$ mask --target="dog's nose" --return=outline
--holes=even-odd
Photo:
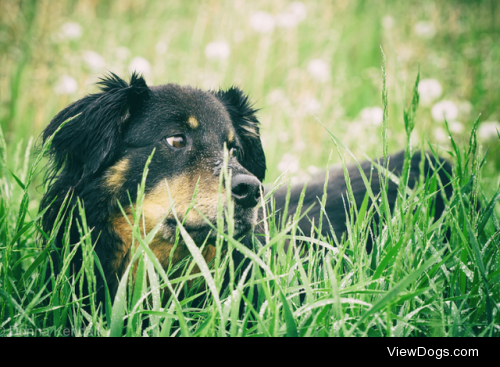
[[[251,208],[257,205],[258,201],[260,197],[260,192],[261,184],[259,180],[255,177],[250,175],[245,174],[241,174],[232,178],[231,187],[232,185],[232,195],[236,203],[246,208]]]

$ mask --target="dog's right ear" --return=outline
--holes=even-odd
[[[101,93],[91,94],[72,104],[57,114],[43,133],[44,142],[58,129],[61,124],[72,117],[77,116],[63,126],[53,139],[49,154],[53,160],[55,170],[58,171],[64,164],[79,168],[84,177],[96,173],[99,169],[112,161],[117,153],[117,148],[122,140],[122,132],[126,126],[131,115],[142,106],[145,100],[149,98],[150,91],[143,77],[133,72],[129,84],[111,72],[107,77],[101,79],[99,83]]]
[[[256,116],[257,111],[253,106],[248,96],[243,93],[243,91],[236,87],[232,87],[225,91],[221,90],[212,92],[226,108],[238,135],[240,137],[243,149],[241,160],[242,166],[257,177],[261,182],[264,180],[266,171],[266,163],[265,156],[260,136],[260,123]]]

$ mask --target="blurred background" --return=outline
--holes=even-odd
[[[14,166],[22,161],[30,138],[38,135],[56,113],[70,103],[98,89],[93,84],[109,70],[127,80],[131,70],[143,72],[149,85],[172,83],[188,84],[209,90],[239,85],[250,96],[258,108],[268,165],[267,182],[271,182],[283,172],[303,179],[323,169],[334,146],[318,119],[343,141],[360,160],[364,154],[373,157],[382,154],[381,138],[382,102],[381,45],[387,58],[387,81],[389,89],[389,150],[394,152],[405,147],[403,108],[409,104],[419,65],[421,74],[421,98],[413,144],[420,145],[423,135],[430,143],[447,150],[451,145],[443,120],[447,117],[454,139],[463,144],[467,143],[474,120],[481,114],[478,133],[484,152],[489,146],[490,154],[483,183],[489,191],[498,186],[500,167],[499,140],[495,129],[500,129],[500,4],[499,0],[399,1],[365,0],[305,1],[181,1],[85,0],[63,1],[41,0],[0,0],[0,122],[7,144],[8,161]],[[339,162],[338,156],[335,150],[331,162]]]

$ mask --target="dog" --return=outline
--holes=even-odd
[[[141,75],[133,73],[129,83],[111,73],[99,81],[100,92],[86,96],[70,105],[56,115],[42,134],[43,142],[53,138],[48,153],[50,169],[47,178],[48,189],[40,204],[40,211],[48,208],[43,215],[42,225],[47,234],[51,232],[65,200],[74,208],[79,199],[83,204],[92,241],[101,264],[105,279],[98,277],[98,287],[101,291],[105,280],[112,296],[116,293],[119,281],[131,261],[132,237],[133,210],[146,163],[151,156],[145,187],[142,223],[147,233],[160,223],[160,228],[149,246],[164,268],[183,259],[190,251],[182,239],[173,250],[178,222],[170,209],[174,207],[179,220],[198,247],[207,242],[203,254],[207,262],[214,258],[218,201],[221,195],[225,207],[227,195],[223,187],[219,196],[220,174],[224,164],[224,148],[228,151],[228,169],[232,175],[229,199],[234,202],[234,236],[251,249],[251,233],[260,230],[258,224],[263,218],[262,208],[258,208],[266,172],[266,160],[260,137],[260,124],[249,98],[237,87],[216,91],[205,91],[195,88],[171,84],[149,87]],[[347,193],[343,172],[332,171],[328,186],[328,198],[325,211],[337,235],[346,231],[345,207],[341,199]],[[69,243],[76,244],[81,238],[77,225],[81,219],[78,210],[62,212],[63,223],[71,224]],[[356,203],[360,205],[367,192],[356,166],[348,166]],[[323,180],[318,178],[307,189],[304,204],[305,208],[315,202],[322,192]],[[298,224],[306,235],[311,231],[311,219],[318,221],[320,207],[316,205]],[[380,190],[378,170],[372,171],[369,161],[361,164],[367,176],[371,178],[371,187],[376,196]],[[287,191],[284,187],[274,194],[276,213],[283,213]],[[389,168],[397,175],[402,172],[403,152],[391,157]],[[450,166],[446,161],[434,162],[434,167],[444,167],[439,173],[445,186],[449,182]],[[292,187],[289,211],[292,215],[297,208],[301,187]],[[418,161],[423,158],[417,155],[412,160],[410,175],[411,186],[420,174]],[[397,196],[397,185],[389,183],[388,201],[393,207]],[[63,247],[64,231],[61,227],[56,234],[55,248]],[[76,270],[81,266],[82,255],[78,252],[73,261]],[[194,210],[189,210],[196,187],[197,192]],[[442,211],[444,204],[438,198],[436,212]],[[426,161],[426,176],[432,169]],[[323,234],[327,235],[328,227],[323,225]]]
[[[312,223],[317,224],[322,210],[326,215],[325,222],[321,229],[321,235],[326,238],[333,237],[338,241],[346,233],[349,208],[348,199],[348,190],[343,167],[334,167],[329,170],[326,192],[327,199],[324,210],[319,203],[324,193],[325,174],[321,173],[311,179],[307,184],[302,207],[306,208],[316,201],[316,203],[299,222],[299,228],[306,235],[311,235]],[[387,157],[388,166],[386,170],[382,159],[361,162],[359,166],[355,164],[350,164],[346,166],[355,206],[360,208],[367,195],[367,188],[360,170],[368,181],[372,193],[382,202],[380,195],[382,181],[385,178],[383,172],[387,171],[396,177],[401,177],[405,159],[405,151],[400,152]],[[421,152],[416,152],[411,158],[408,170],[408,187],[413,189],[418,182],[422,173],[424,178],[430,179],[436,169],[440,183],[436,183],[437,192],[442,184],[443,193],[435,192],[434,207],[435,218],[439,218],[445,209],[445,198],[450,199],[453,191],[450,180],[452,176],[452,167],[449,162],[441,158],[437,159],[432,155],[422,157]],[[298,200],[305,185],[298,184],[291,187],[288,213],[294,216],[298,206]],[[386,192],[389,208],[392,212],[398,196],[398,185],[395,180],[387,179],[387,187]],[[287,186],[281,186],[273,196],[277,213],[282,212],[286,205],[288,190]],[[366,249],[369,254],[373,246],[373,236],[367,236]],[[379,223],[379,214],[375,210],[373,218],[374,227]],[[372,200],[368,194],[367,208],[371,208]],[[423,158],[423,173],[419,169]]]

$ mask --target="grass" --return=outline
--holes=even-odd
[[[438,175],[421,179],[420,184],[412,190],[404,188],[407,177],[394,178],[379,164],[375,168],[387,173],[379,200],[373,196],[373,205],[353,206],[350,194],[346,196],[345,206],[349,214],[347,235],[322,237],[318,228],[308,235],[296,230],[299,212],[283,227],[276,219],[271,199],[268,203],[264,237],[254,243],[253,252],[232,236],[232,208],[219,208],[218,231],[221,237],[215,262],[206,264],[198,247],[178,221],[178,239],[183,238],[192,255],[181,263],[186,271],[178,278],[171,277],[179,266],[164,270],[148,246],[160,226],[145,234],[140,226],[145,179],[148,173],[147,164],[134,211],[133,236],[138,245],[113,301],[108,296],[103,304],[95,304],[96,272],[102,271],[85,220],[84,203],[60,210],[79,211],[82,219],[78,224],[82,240],[73,248],[66,239],[59,255],[63,258],[56,279],[50,255],[55,233],[44,233],[39,226],[40,214],[31,219],[27,191],[50,140],[31,165],[1,178],[2,204],[0,208],[2,248],[0,267],[0,315],[2,335],[101,336],[448,336],[500,336],[500,246],[500,226],[495,212],[500,190],[491,198],[484,197],[480,184],[485,158],[479,151],[474,128],[468,146],[464,149],[458,148],[453,139],[454,172],[452,180],[454,191],[443,217],[433,221],[431,187],[440,187]],[[385,188],[389,179],[399,180],[401,195],[392,214],[388,210]],[[408,138],[414,122],[419,93],[415,87],[413,101],[405,113]],[[77,275],[68,270],[77,246],[83,250],[83,268]],[[234,251],[240,251],[251,260],[246,269],[235,269],[230,255]],[[334,134],[327,130],[342,160],[345,153],[352,154]],[[374,211],[383,217],[374,234],[370,230]],[[228,270],[232,276],[228,288],[221,293],[223,275]],[[374,250],[368,255],[364,249],[368,236],[374,237]],[[285,239],[291,241],[294,251],[284,252]],[[249,275],[245,283],[234,275],[240,271]],[[38,239],[43,235],[49,244],[43,249]],[[195,264],[202,270],[199,274],[189,274]],[[194,302],[201,294],[206,299],[200,304]],[[452,233],[448,242],[444,239],[448,229]],[[67,226],[59,219],[54,226]],[[80,296],[85,285],[87,296]],[[322,224],[326,226],[329,218],[325,216]],[[348,193],[352,190],[347,177]],[[224,233],[225,221],[229,229]],[[228,244],[222,252],[224,240]]]
[[[270,33],[258,33],[251,27],[248,15],[260,10],[276,15],[288,7],[289,2],[216,3],[80,1],[64,3],[25,1],[2,2],[0,14],[0,172],[0,335],[74,335],[97,336],[117,335],[230,336],[498,336],[500,332],[499,174],[500,166],[498,140],[481,140],[477,133],[484,121],[497,120],[500,113],[498,80],[500,60],[498,7],[495,1],[408,1],[358,1],[322,3],[306,0],[307,18],[292,29],[276,28]],[[108,69],[124,77],[134,56],[146,57],[151,67],[148,85],[172,82],[215,88],[239,84],[257,102],[268,163],[267,185],[283,182],[281,164],[290,153],[298,164],[296,175],[306,176],[311,168],[356,161],[361,156],[377,157],[405,146],[448,157],[455,167],[452,182],[455,193],[441,219],[433,222],[431,189],[440,186],[438,177],[422,178],[419,186],[400,197],[391,215],[384,195],[372,206],[353,207],[348,194],[344,201],[349,214],[348,233],[341,238],[293,231],[298,218],[276,221],[272,202],[268,202],[266,231],[250,252],[231,236],[231,211],[219,210],[218,229],[228,222],[225,254],[220,241],[215,262],[205,265],[196,246],[190,245],[192,256],[171,269],[162,269],[147,247],[154,233],[144,234],[140,224],[141,201],[135,202],[134,240],[138,245],[135,255],[135,282],[122,281],[118,298],[97,306],[94,302],[95,272],[101,270],[86,223],[79,223],[85,268],[78,274],[71,274],[69,266],[74,250],[67,241],[60,251],[64,260],[58,265],[50,263],[51,246],[42,249],[40,238],[52,244],[53,234],[41,232],[37,210],[42,193],[44,160],[33,139],[62,107],[91,91],[91,84]],[[444,89],[440,98],[471,107],[458,113],[465,132],[457,133],[451,124],[434,122],[431,104],[420,103],[413,79],[420,61],[420,79],[437,78]],[[203,53],[209,42],[223,40],[231,47],[228,59],[210,60]],[[78,91],[68,94],[53,94],[61,75],[69,75],[77,81]],[[383,106],[383,119],[380,127],[362,120],[364,107]],[[327,62],[329,72],[325,80],[313,79],[307,68],[315,58]],[[81,38],[60,38],[61,25],[71,20],[82,27]],[[220,294],[224,272],[247,272],[251,280],[241,284],[234,275],[226,292]],[[251,261],[252,267],[236,270],[228,253],[241,250]],[[90,49],[104,58],[104,67],[93,68],[82,56]],[[372,215],[378,210],[384,219],[374,233],[369,232]],[[380,78],[380,43],[387,57],[384,78]],[[368,236],[374,236],[374,251],[367,255],[364,246]],[[435,33],[417,34],[417,27],[430,24]],[[283,252],[286,239],[295,244],[296,252]],[[84,202],[65,210],[85,213]],[[207,297],[201,306],[193,301],[200,292]],[[197,264],[203,271],[197,275],[185,275]],[[321,217],[316,227],[328,226],[328,217]],[[189,236],[179,227],[179,236],[189,244]],[[173,279],[172,274],[185,266],[185,274]],[[55,280],[53,266],[60,266],[61,276]],[[82,287],[89,287],[86,299],[79,296]],[[250,303],[256,286],[259,293],[255,304]],[[168,50],[163,54],[158,47],[160,41]],[[375,168],[386,172],[383,161]],[[443,239],[449,229],[451,236],[447,242]],[[200,289],[186,285],[200,282]]]

